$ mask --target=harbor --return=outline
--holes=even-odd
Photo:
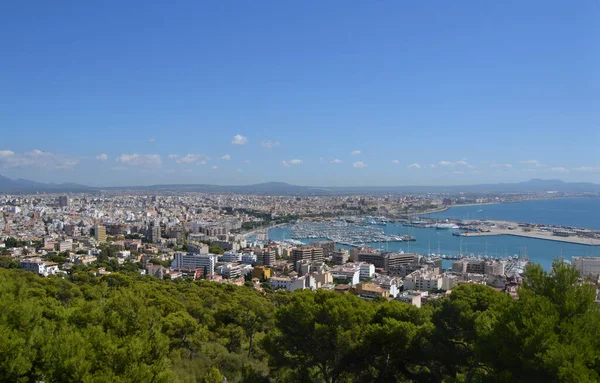
[[[502,229],[502,225],[509,221],[485,221],[485,226],[479,221],[468,221],[421,218],[416,217],[411,220],[391,220],[384,222],[377,220],[368,220],[358,217],[339,218],[331,220],[306,220],[295,223],[308,230],[293,230],[294,225],[290,224],[269,229],[267,235],[269,240],[280,241],[284,240],[307,244],[321,240],[335,240],[338,248],[352,249],[358,245],[393,252],[417,253],[423,255],[440,256],[444,261],[444,267],[448,267],[452,261],[465,256],[499,259],[517,256],[540,264],[547,270],[551,267],[552,261],[558,258],[570,260],[572,256],[597,256],[598,246],[591,246],[599,243],[588,238],[562,237],[552,234],[552,229],[567,230],[563,227],[555,227],[540,225],[537,229],[547,233],[536,236],[537,231],[524,232],[517,230]],[[409,236],[411,241],[395,241],[379,242],[376,236],[365,236],[356,241],[345,230],[356,226],[367,229],[363,233],[376,232],[383,233],[387,238]],[[593,235],[593,230],[577,229],[583,235]],[[522,228],[527,224],[518,224],[513,222],[511,227]],[[322,230],[325,225],[334,227],[326,231]],[[453,224],[436,227],[436,223],[441,224]],[[499,231],[492,232],[494,224]],[[568,232],[576,233],[574,229]]]
[[[291,226],[291,239],[324,239],[335,242],[339,244],[351,247],[362,247],[369,243],[400,242],[405,242],[416,241],[414,236],[398,234],[396,235],[385,233],[384,227],[386,227],[388,222],[384,220],[368,217],[357,220],[336,220],[325,222],[299,221]]]
[[[487,221],[480,222],[476,225],[471,223],[469,227],[475,226],[476,230],[469,230],[459,233],[460,236],[466,237],[489,236],[495,236],[506,235],[536,239],[584,245],[592,246],[596,246],[600,245],[600,240],[595,232],[588,229],[584,229],[561,227],[536,226],[520,224],[515,222],[499,221]]]

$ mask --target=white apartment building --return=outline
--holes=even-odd
[[[375,267],[373,264],[365,263],[361,263],[359,267],[360,272],[359,276],[360,280],[367,279],[365,278],[370,278],[374,275],[375,271]]]
[[[350,286],[354,286],[360,282],[360,267],[354,266],[344,265],[346,266],[336,266],[331,269],[331,273],[334,280],[342,281]]]
[[[58,265],[55,263],[49,262],[45,262],[39,259],[27,259],[29,260],[24,260],[20,262],[20,267],[28,271],[32,271],[37,273],[43,276],[54,275],[59,272]]]
[[[441,289],[446,291],[451,289],[458,284],[458,279],[455,275],[449,274],[443,274],[442,277],[442,284]]]
[[[426,270],[421,269],[414,272],[408,275],[404,280],[404,286],[405,290],[424,290],[428,291],[441,289],[442,285],[442,277]]]
[[[171,267],[175,269],[180,268],[187,268],[202,269],[203,271],[206,266],[207,274],[214,274],[217,256],[213,254],[202,254],[188,253],[176,252]]]
[[[314,288],[314,284],[310,275],[303,275],[305,276],[291,278],[289,277],[270,277],[269,281],[271,285],[274,290],[281,289],[285,289],[288,291],[294,291],[300,289],[309,289]]]
[[[224,253],[219,257],[219,262],[241,262],[242,260],[242,254],[234,251],[228,251]]]
[[[131,251],[125,250],[117,252],[117,257],[123,259],[127,259],[131,258]]]

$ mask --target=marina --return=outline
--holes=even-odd
[[[553,261],[558,258],[570,260],[572,256],[595,256],[600,255],[597,246],[539,239],[512,235],[464,236],[452,235],[456,232],[465,233],[465,230],[446,230],[429,227],[416,227],[408,226],[398,223],[388,223],[384,226],[378,225],[376,226],[388,236],[409,235],[416,241],[372,242],[365,242],[364,246],[387,251],[395,252],[416,253],[423,255],[439,256],[443,259],[444,268],[450,267],[451,262],[463,256],[499,259],[517,256],[523,259],[526,258],[549,270]],[[310,244],[311,242],[328,239],[323,237],[313,238],[292,238],[292,225],[286,225],[269,229],[267,235],[269,240],[279,241],[286,240],[294,240],[298,243]],[[337,242],[337,247],[349,249],[355,247]],[[320,231],[314,231],[315,235]]]
[[[398,233],[397,235],[386,233],[384,229],[387,225],[387,222],[377,221],[370,218],[366,218],[361,222],[350,223],[344,220],[337,220],[329,222],[319,222],[303,221],[295,223],[291,227],[291,239],[324,239],[348,246],[353,247],[361,247],[368,243],[401,242],[406,242],[415,241],[415,237]]]

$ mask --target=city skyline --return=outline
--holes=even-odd
[[[0,31],[5,37],[5,59],[0,64],[0,122],[4,135],[0,148],[0,175],[44,182],[72,182],[95,186],[114,186],[195,183],[201,184],[240,185],[274,181],[293,184],[325,186],[454,185],[525,181],[534,178],[600,183],[600,163],[595,154],[600,132],[600,116],[594,90],[599,87],[599,55],[594,48],[598,33],[594,23],[598,5],[587,1],[576,7],[560,2],[533,2],[525,4],[387,4],[352,5],[339,2],[291,4],[237,4],[235,8],[187,2],[175,6],[105,5],[91,11],[88,5],[41,5],[33,10],[21,4],[11,4],[0,18]]]

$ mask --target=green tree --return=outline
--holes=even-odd
[[[353,355],[360,339],[364,327],[373,315],[373,305],[363,301],[354,296],[321,291],[316,292],[302,291],[294,294],[289,305],[280,308],[276,315],[277,330],[270,332],[266,345],[270,353],[274,365],[295,371],[298,379],[308,380],[318,377],[327,383],[338,382],[344,375],[350,363],[354,362]]]
[[[18,268],[19,266],[19,262],[9,257],[4,256],[0,256],[0,267],[5,268]]]

